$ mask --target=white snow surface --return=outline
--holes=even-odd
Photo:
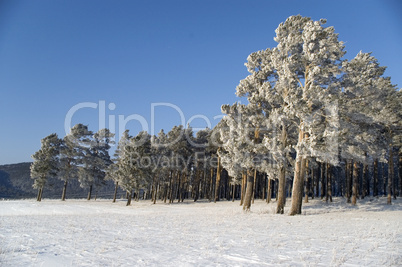
[[[43,200],[39,202],[32,200],[0,201],[0,266],[263,266],[402,266],[402,199],[394,200],[391,206],[385,204],[386,198],[360,200],[354,208],[342,198],[335,198],[333,203],[326,203],[319,198],[303,204],[303,214],[298,216],[279,215],[275,214],[276,202],[268,204],[257,199],[251,208],[251,212],[244,212],[237,202],[223,201],[216,203],[190,201],[170,204],[158,203],[154,205],[149,201],[133,202],[132,206],[125,206],[125,200],[113,203],[109,200],[88,201],[84,200]],[[290,202],[288,198],[286,207],[288,211]]]

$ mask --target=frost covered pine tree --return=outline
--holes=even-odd
[[[122,153],[118,165],[118,179],[119,185],[128,193],[127,206],[131,205],[133,191],[136,190],[138,195],[140,189],[144,189],[152,182],[151,163],[151,158],[150,154],[151,148],[151,137],[147,132],[141,131],[137,136],[130,138],[130,140],[122,149]]]
[[[290,17],[276,29],[276,36],[274,40],[279,44],[275,48],[257,52],[250,55],[246,65],[252,74],[240,83],[237,89],[238,96],[247,95],[251,105],[260,102],[265,114],[269,117],[280,115],[282,120],[274,119],[268,120],[275,129],[287,129],[291,125],[297,124],[297,141],[295,145],[296,159],[293,183],[292,200],[290,215],[301,214],[301,208],[306,162],[307,157],[317,157],[318,160],[336,163],[338,151],[336,145],[322,146],[322,139],[330,143],[334,140],[338,130],[336,116],[336,112],[328,108],[336,97],[340,89],[338,78],[342,57],[345,53],[343,43],[338,41],[333,27],[324,27],[326,20],[313,21],[309,18],[298,15]],[[275,142],[283,145],[282,150],[287,147],[286,143],[291,135],[278,130],[275,136],[279,142]],[[287,158],[283,155],[277,158]],[[287,139],[280,141],[282,137]],[[280,206],[278,211],[282,212]],[[265,143],[269,145],[269,140]]]
[[[342,129],[342,157],[354,162],[353,163],[352,196],[351,204],[355,205],[358,195],[358,175],[359,163],[366,165],[378,159],[384,163],[388,157],[389,170],[388,199],[388,203],[391,204],[391,189],[393,180],[393,151],[394,143],[401,131],[400,127],[401,115],[401,100],[394,85],[392,85],[389,77],[383,77],[385,67],[381,67],[376,58],[369,53],[364,53],[360,52],[353,60],[343,62],[343,70],[345,74],[343,79],[344,89],[341,100],[342,102],[340,113]]]
[[[38,189],[37,201],[41,201],[42,197],[43,188],[49,178],[57,177],[59,169],[59,156],[60,146],[62,141],[58,138],[57,134],[54,133],[46,137],[41,140],[41,147],[39,151],[35,152],[32,156],[34,161],[30,167],[30,173],[31,177],[34,181],[33,187]]]
[[[237,103],[231,106],[229,105],[223,105],[221,109],[226,116],[222,119],[226,121],[228,133],[226,134],[222,133],[223,148],[226,150],[234,161],[239,164],[241,168],[247,177],[247,181],[245,186],[243,210],[249,211],[250,209],[253,196],[255,179],[258,169],[261,169],[266,154],[260,133],[260,127],[262,118],[261,113],[248,106]],[[226,157],[223,153],[221,157]]]
[[[294,120],[294,116],[288,112],[287,102],[297,101],[297,95],[290,94],[288,86],[283,86],[275,68],[274,62],[279,60],[274,58],[279,54],[268,48],[268,49],[255,52],[249,55],[245,64],[250,74],[245,79],[241,80],[236,89],[237,96],[241,97],[246,96],[249,103],[248,107],[264,115],[260,126],[256,125],[254,126],[264,128],[263,141],[266,149],[268,149],[267,155],[270,160],[266,161],[262,167],[264,172],[268,174],[269,181],[278,178],[278,196],[277,213],[284,214],[286,175],[289,158],[292,162],[290,155],[291,149],[295,144],[293,136],[288,129]]]
[[[228,172],[228,174],[231,178],[231,186],[241,185],[243,176],[243,170],[240,164],[239,158],[235,157],[234,150],[232,149],[225,149],[229,144],[232,137],[230,134],[230,129],[226,119],[222,119],[213,129],[211,135],[211,142],[215,144],[218,148],[217,149],[217,155],[220,159],[220,163],[224,169]],[[241,192],[241,200],[240,205],[244,204],[243,203],[243,189]]]
[[[155,135],[153,139],[151,150],[152,156],[154,160],[153,169],[154,167],[156,172],[155,175],[155,181],[154,204],[156,203],[157,193],[157,189],[160,188],[160,194],[165,204],[167,200],[167,195],[169,183],[169,175],[170,163],[168,145],[168,138],[166,134],[162,128],[156,137]]]
[[[104,184],[106,173],[108,167],[112,162],[109,154],[109,150],[113,141],[114,134],[107,129],[101,129],[90,138],[82,140],[81,146],[83,151],[83,154],[81,158],[81,165],[79,168],[78,179],[82,188],[89,188],[87,200],[91,200],[93,187],[95,185],[97,191],[100,186]],[[91,133],[92,132],[86,131],[88,138]]]
[[[60,172],[58,178],[65,182],[64,183],[61,200],[64,201],[66,197],[66,193],[67,189],[68,181],[73,178],[78,179],[78,167],[81,163],[80,161],[83,156],[83,150],[82,143],[88,143],[88,137],[91,133],[90,134],[86,125],[80,124],[76,124],[71,128],[69,133],[64,137],[60,150]]]
[[[296,158],[292,194],[292,202],[289,215],[301,214],[302,199],[306,158],[315,155],[318,159],[322,155],[332,154],[335,162],[337,158],[337,151],[330,151],[324,146],[314,146],[311,141],[318,139],[321,134],[314,126],[320,125],[319,120],[325,116],[325,108],[339,89],[337,83],[337,76],[340,72],[341,59],[345,53],[343,43],[339,41],[333,27],[323,27],[327,20],[313,21],[309,18],[298,15],[290,17],[276,29],[276,35],[274,39],[278,44],[274,50],[275,56],[274,65],[281,84],[289,89],[289,94],[293,95],[292,101],[285,101],[287,108],[287,114],[296,116],[298,120],[298,141],[296,147]],[[333,132],[327,132],[327,137],[336,134],[337,129]]]
[[[115,187],[113,199],[112,203],[116,202],[117,190],[118,190],[119,182],[119,176],[122,175],[122,174],[119,167],[121,165],[121,161],[124,150],[123,150],[125,146],[129,143],[132,136],[129,135],[129,130],[125,130],[120,138],[112,160],[112,163],[107,167],[105,180],[111,180],[115,182]]]

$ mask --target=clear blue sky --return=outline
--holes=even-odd
[[[80,122],[89,125],[90,130],[97,131],[99,112],[106,115],[106,126],[113,125],[119,132],[119,114],[123,119],[134,118],[125,125],[135,135],[146,123],[151,128],[151,103],[171,103],[181,110],[186,124],[192,118],[192,127],[207,127],[206,117],[213,127],[219,120],[213,117],[220,115],[220,105],[239,101],[234,94],[237,83],[248,75],[244,64],[248,55],[252,52],[277,45],[273,40],[277,26],[291,15],[309,16],[316,20],[326,17],[328,26],[334,26],[340,40],[346,42],[347,58],[353,58],[359,51],[370,52],[379,59],[380,64],[388,67],[386,73],[398,87],[402,87],[402,1],[239,1],[228,0],[170,1],[111,1],[87,0],[83,1],[39,0],[35,1],[1,0],[0,8],[0,164],[31,161],[30,155],[40,148],[40,139],[54,132],[64,138],[65,117],[73,106],[86,102],[97,106],[79,109],[72,117],[72,124]],[[157,133],[162,127],[167,133],[173,126],[181,123],[180,113],[171,106],[157,106],[154,110],[154,128]],[[105,113],[101,111],[105,102]]]

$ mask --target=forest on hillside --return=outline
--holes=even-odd
[[[246,99],[247,104],[222,105],[223,119],[212,129],[205,129],[194,132],[191,126],[176,126],[166,133],[162,129],[155,137],[144,131],[133,137],[127,130],[120,138],[113,156],[108,154],[115,138],[110,129],[102,129],[94,133],[86,125],[78,124],[71,128],[71,132],[61,139],[54,133],[41,140],[41,149],[32,156],[31,175],[38,190],[37,201],[41,200],[43,190],[49,178],[59,178],[63,183],[60,195],[63,201],[68,194],[67,185],[72,181],[78,181],[81,187],[88,189],[88,201],[92,198],[93,188],[99,188],[107,181],[114,181],[116,193],[119,187],[127,193],[127,206],[133,197],[166,202],[206,199],[213,201],[238,199],[245,210],[250,210],[254,199],[277,200],[277,213],[284,214],[286,198],[291,198],[290,215],[301,214],[303,199],[306,203],[311,198],[322,198],[331,203],[333,196],[343,196],[350,205],[356,205],[358,199],[386,195],[388,204],[392,204],[392,198],[402,195],[402,104],[402,91],[391,83],[391,78],[384,76],[385,69],[371,53],[360,52],[351,60],[345,59],[345,44],[338,40],[338,35],[333,27],[327,27],[325,19],[314,21],[307,17],[291,16],[275,30],[277,47],[260,50],[249,55],[245,64],[249,73],[235,89],[239,99]]]

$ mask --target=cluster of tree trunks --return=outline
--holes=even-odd
[[[167,182],[162,183],[155,177],[148,190],[136,190],[127,194],[127,205],[131,204],[131,199],[151,199],[154,204],[158,200],[166,203],[183,202],[185,198],[195,200],[204,199],[215,202],[223,199],[232,201],[239,199],[244,210],[249,210],[255,199],[264,199],[268,204],[274,197],[277,201],[277,213],[284,214],[286,198],[296,194],[307,203],[309,199],[320,198],[332,203],[332,196],[344,196],[349,204],[356,205],[358,199],[363,199],[368,196],[387,196],[387,201],[390,205],[392,199],[402,194],[402,153],[398,153],[398,164],[394,165],[394,156],[390,157],[388,164],[374,160],[371,165],[365,164],[350,160],[346,160],[339,166],[333,166],[327,163],[316,162],[312,159],[303,158],[298,161],[296,167],[297,174],[303,176],[302,183],[296,184],[297,188],[292,188],[293,183],[292,179],[286,179],[286,165],[282,166],[277,179],[271,179],[265,174],[254,169],[250,169],[243,173],[240,184],[232,184],[232,180],[227,171],[221,167],[205,169],[200,168],[190,175],[187,171],[169,171]],[[113,200],[115,203],[118,184],[116,184],[115,193]],[[301,211],[301,204],[296,208]],[[39,188],[38,199],[41,193]]]

